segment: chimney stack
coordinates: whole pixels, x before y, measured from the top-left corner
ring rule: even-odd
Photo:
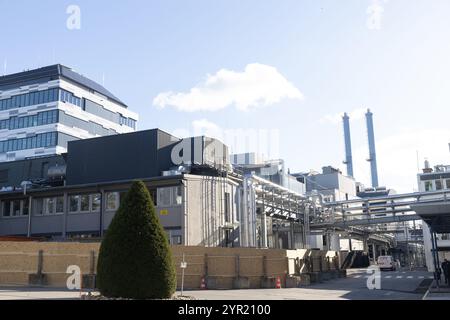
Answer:
[[[346,112],[345,114],[344,112],[343,121],[344,130],[345,148],[346,158],[344,162],[345,165],[346,163],[347,169],[347,175],[353,177],[354,177],[353,171],[352,152],[351,141],[350,130],[349,117]]]
[[[374,134],[373,117],[373,112],[372,114],[369,108],[366,114],[367,128],[368,133],[369,155],[369,159],[366,160],[370,162],[371,167],[371,171],[372,187],[376,188],[379,186],[378,183],[377,161],[376,157],[375,142]]]

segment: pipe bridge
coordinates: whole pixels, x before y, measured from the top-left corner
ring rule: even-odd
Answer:
[[[334,202],[323,202],[319,200],[320,205],[320,209],[310,224],[310,229],[344,228],[348,228],[354,226],[359,226],[382,225],[392,223],[408,221],[421,220],[421,217],[414,212],[413,207],[417,205],[425,206],[427,205],[448,204],[450,197],[450,190],[444,190],[432,192],[420,192],[362,199],[358,199]]]

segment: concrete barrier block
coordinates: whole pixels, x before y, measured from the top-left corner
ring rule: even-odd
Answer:
[[[233,288],[236,289],[249,289],[250,287],[250,281],[248,277],[238,277],[233,280]]]
[[[214,277],[206,277],[205,280],[206,284],[206,288],[209,289],[218,289],[217,284],[217,279]]]
[[[31,285],[44,286],[48,285],[48,281],[47,276],[46,274],[29,274],[28,279],[28,284]]]
[[[311,281],[310,276],[309,274],[303,274],[299,276],[300,282],[299,280],[298,287],[302,287],[309,286],[311,285]]]
[[[298,286],[299,281],[299,277],[297,276],[288,276],[286,279],[286,288],[297,288]]]
[[[312,272],[310,273],[309,274],[311,283],[318,283],[323,282],[322,273],[318,272]]]
[[[338,272],[336,270],[332,270],[329,272],[331,276],[331,279],[337,279],[338,277]]]
[[[326,281],[331,280],[331,273],[327,271],[328,272],[322,272],[321,275],[323,281]]]
[[[272,289],[276,287],[276,277],[262,277],[261,282],[261,288]]]
[[[86,274],[82,276],[82,288],[89,289],[95,289],[97,288],[96,284],[96,275],[94,274]]]
[[[338,277],[341,278],[345,278],[347,277],[347,273],[345,269],[340,269],[342,270],[338,270]]]
[[[308,286],[311,284],[310,280],[310,276],[306,274],[301,274],[303,275],[290,276],[286,278],[286,288],[298,288]]]

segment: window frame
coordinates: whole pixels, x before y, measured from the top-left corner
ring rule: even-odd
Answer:
[[[1,215],[0,217],[3,219],[8,219],[23,218],[28,216],[29,212],[25,214],[25,208],[28,208],[28,199],[10,199],[6,200],[2,200],[1,203]],[[9,215],[5,215],[7,203],[9,207],[8,214]],[[17,203],[19,205],[18,210],[18,214],[15,214],[15,211]]]
[[[181,184],[176,186],[162,187],[160,187],[156,189],[157,201],[157,207],[175,207],[182,206],[183,202],[183,193]],[[168,195],[163,193],[168,192]],[[169,201],[162,201],[164,199]],[[180,195],[178,191],[178,189],[180,191]]]
[[[117,211],[120,205],[120,199],[119,192],[106,192],[105,195],[105,211]],[[109,197],[112,195],[114,195],[114,199],[113,200],[114,204],[114,208],[113,208],[109,206],[110,202],[109,203],[110,199]]]

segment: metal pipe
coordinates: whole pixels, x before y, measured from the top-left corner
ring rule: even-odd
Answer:
[[[274,183],[270,181],[259,177],[255,175],[250,175],[248,178],[252,179],[277,189],[293,195],[296,196],[301,199],[307,199],[306,197],[300,194]]]
[[[105,194],[104,190],[100,190],[100,206],[99,225],[99,233],[100,237],[103,237],[104,233],[104,221],[105,203]]]
[[[29,196],[28,213],[28,218],[27,233],[27,237],[31,237],[31,232],[32,214],[32,196]]]
[[[339,201],[324,203],[324,207],[331,207],[339,205],[359,203],[365,203],[369,202],[370,203],[374,201],[387,201],[397,199],[419,198],[425,196],[430,197],[428,196],[440,195],[444,196],[444,194],[450,194],[450,190],[442,190],[440,191],[433,191],[409,193],[403,194],[392,195],[381,197],[375,197],[368,199],[356,199],[341,201]],[[439,199],[430,199],[433,200],[439,201]]]
[[[248,179],[244,177],[243,188],[242,215],[242,234],[243,238],[242,245],[245,247],[249,246],[248,245],[248,189]]]

